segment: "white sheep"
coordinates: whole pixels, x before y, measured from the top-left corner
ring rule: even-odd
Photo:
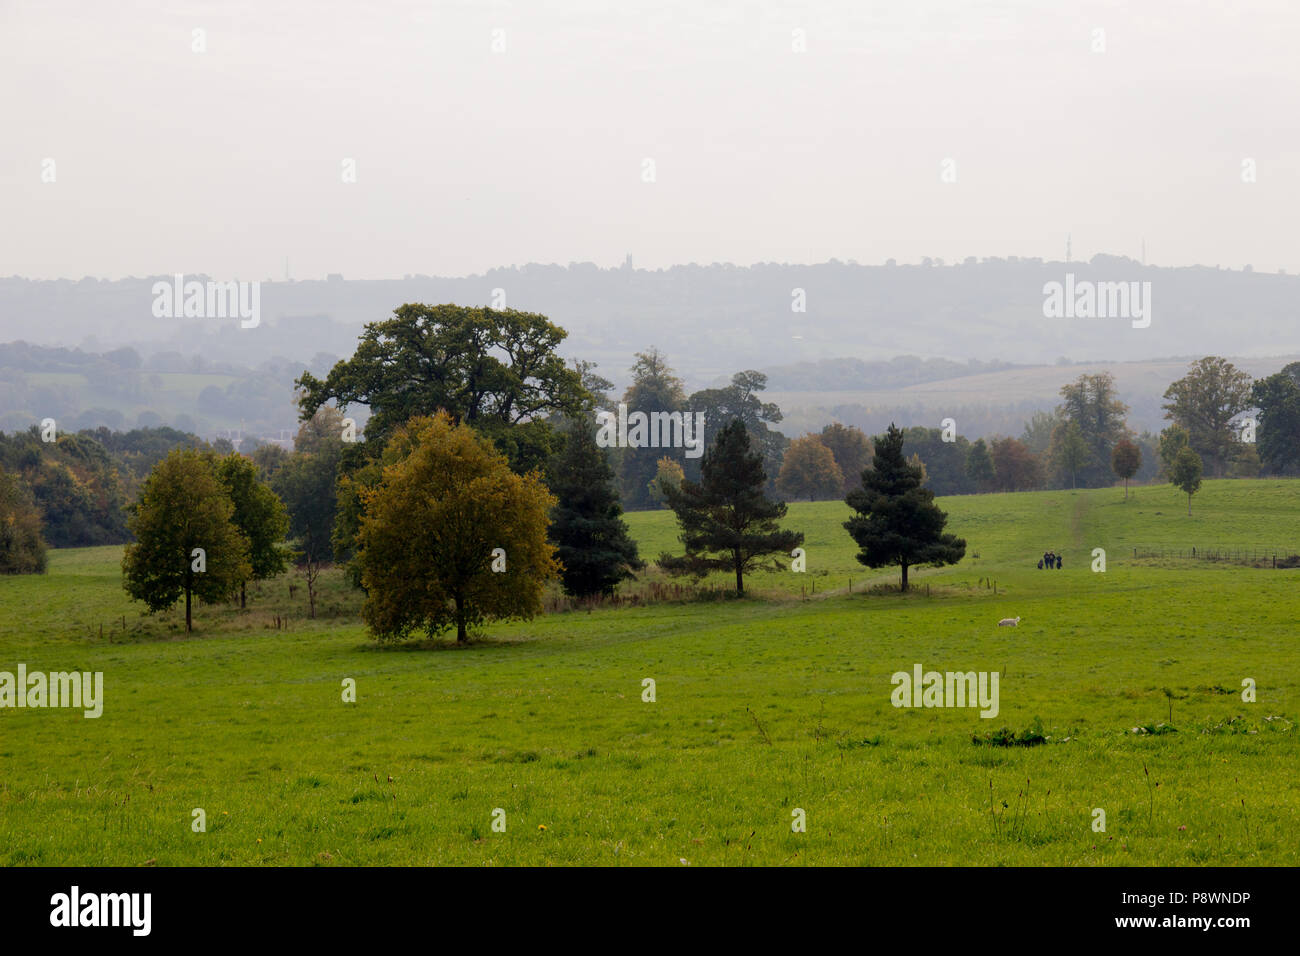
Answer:
[[[1022,619],[1018,616],[1014,618],[1006,618],[999,621],[998,625],[999,627],[1008,626],[1018,626],[1019,622]]]

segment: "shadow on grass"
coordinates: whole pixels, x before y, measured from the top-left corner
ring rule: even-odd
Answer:
[[[359,647],[360,650],[388,653],[413,652],[441,652],[503,649],[513,647],[538,643],[539,637],[495,637],[483,634],[471,634],[469,640],[463,643],[456,641],[454,637],[412,639],[400,641],[387,641],[379,642],[371,639]]]

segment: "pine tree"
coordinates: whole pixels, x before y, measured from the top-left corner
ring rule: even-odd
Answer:
[[[752,451],[749,435],[743,421],[734,419],[720,430],[712,447],[706,451],[701,464],[701,481],[684,480],[678,488],[665,489],[667,503],[677,516],[686,553],[682,556],[661,555],[657,564],[671,574],[691,574],[699,578],[714,570],[734,571],[738,596],[744,594],[744,574],[764,566],[776,571],[780,566],[775,559],[766,563],[761,560],[768,555],[786,555],[803,542],[803,533],[781,530],[778,521],[787,514],[785,502],[773,502],[764,495],[766,480],[762,455]]]
[[[612,593],[620,582],[634,577],[634,571],[645,566],[622,518],[622,510],[614,483],[614,474],[603,451],[596,443],[594,433],[585,421],[575,421],[567,431],[564,448],[552,464],[548,487],[558,500],[553,510],[548,534],[562,567],[560,574],[563,589],[568,594],[581,597]]]
[[[927,564],[937,566],[956,563],[965,555],[965,541],[943,531],[948,516],[934,504],[934,493],[923,486],[922,468],[906,461],[903,455],[904,433],[892,424],[887,433],[876,440],[872,467],[863,473],[861,486],[847,495],[846,502],[858,513],[843,524],[860,548],[857,560],[865,566],[875,568],[896,565],[901,566],[901,590],[908,590],[908,571],[910,566]]]

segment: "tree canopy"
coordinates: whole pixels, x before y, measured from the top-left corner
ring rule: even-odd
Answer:
[[[1229,463],[1235,456],[1240,440],[1237,430],[1232,425],[1232,420],[1252,405],[1252,378],[1224,358],[1207,356],[1192,363],[1188,374],[1171,384],[1164,394],[1166,417],[1187,430],[1190,447],[1202,457],[1212,475],[1223,475]]]
[[[19,477],[0,468],[0,574],[43,573],[47,568],[46,547],[42,536],[39,511],[31,494]]]
[[[1090,375],[1085,374],[1060,389],[1064,403],[1056,409],[1058,417],[1064,421],[1076,425],[1089,453],[1087,457],[1072,474],[1072,482],[1087,487],[1105,486],[1112,483],[1109,465],[1111,448],[1129,433],[1124,419],[1130,409],[1118,399],[1114,378],[1109,372]],[[1060,428],[1053,428],[1053,439],[1058,433]]]
[[[289,553],[283,544],[290,524],[285,505],[260,478],[258,467],[253,461],[237,453],[232,453],[216,461],[216,473],[234,506],[232,521],[248,542],[251,580],[264,580],[281,574],[287,569]],[[240,581],[240,607],[246,604],[245,581]]]
[[[1112,469],[1125,483],[1125,498],[1128,498],[1128,482],[1140,469],[1142,461],[1141,447],[1128,439],[1122,439],[1115,447],[1112,453],[1111,463]]]
[[[1258,453],[1262,463],[1274,473],[1293,474],[1300,470],[1300,362],[1287,364],[1280,372],[1253,383],[1251,400],[1259,410],[1257,433]]]
[[[158,463],[145,481],[139,501],[132,507],[128,524],[137,541],[125,548],[122,564],[125,590],[132,598],[143,601],[152,613],[172,607],[183,595],[186,608],[186,631],[192,630],[192,595],[210,604],[228,599],[252,574],[247,540],[234,524],[234,506],[216,472],[212,456],[189,449],[176,449]]]
[[[786,498],[794,499],[805,497],[811,500],[837,498],[841,496],[844,479],[833,453],[821,440],[818,435],[808,434],[792,441],[784,457],[777,483],[778,492]]]
[[[467,642],[470,629],[487,620],[530,617],[540,610],[544,584],[559,572],[553,546],[547,540],[548,516],[556,501],[535,473],[520,477],[486,440],[444,412],[431,417],[417,417],[393,433],[386,456],[391,458],[377,487],[362,490],[364,510],[360,525],[357,559],[366,596],[363,614],[374,636],[381,640],[402,640],[420,629],[432,637],[454,626],[459,643]]]
[[[1200,488],[1203,470],[1202,459],[1189,447],[1183,447],[1179,451],[1175,459],[1171,474],[1171,482],[1188,496],[1188,514],[1191,515],[1191,503],[1192,497]]]
[[[542,418],[552,413],[576,414],[589,405],[592,398],[582,386],[580,371],[568,367],[555,350],[568,333],[538,313],[447,305],[402,304],[390,319],[367,323],[353,357],[338,362],[322,381],[306,370],[299,378],[301,417],[308,419],[330,400],[345,409],[354,403],[368,406],[372,415],[365,428],[366,439],[380,444],[412,416],[429,416],[442,409],[457,423],[464,423],[499,441],[509,434],[510,427],[533,422],[528,434],[511,436],[523,445],[512,460],[521,470],[542,464],[552,449]]]

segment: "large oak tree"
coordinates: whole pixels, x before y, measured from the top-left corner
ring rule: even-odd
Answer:
[[[1207,356],[1192,363],[1186,376],[1171,384],[1164,394],[1166,417],[1187,430],[1190,447],[1201,456],[1212,475],[1223,475],[1240,445],[1240,437],[1232,424],[1233,418],[1252,406],[1252,378],[1221,357]]]
[[[568,367],[555,350],[568,334],[539,313],[446,305],[414,304],[401,305],[390,319],[367,324],[352,358],[338,362],[322,380],[305,371],[295,384],[301,389],[300,408],[304,420],[332,400],[345,410],[351,403],[368,406],[372,414],[365,428],[366,441],[380,445],[412,416],[429,416],[440,410],[493,439],[520,473],[543,465],[555,447],[544,418],[551,413],[576,414],[591,402],[578,370]]]

